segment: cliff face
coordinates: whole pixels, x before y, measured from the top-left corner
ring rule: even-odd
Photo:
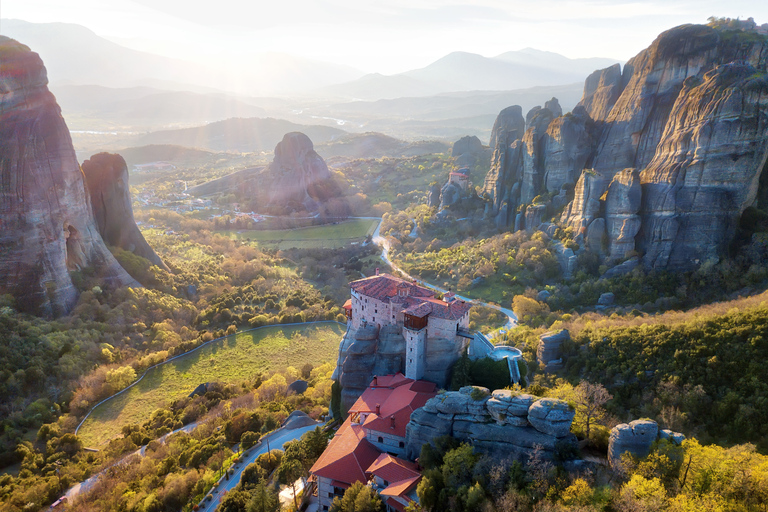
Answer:
[[[768,192],[761,192],[760,176],[768,158],[768,38],[754,32],[726,31],[698,25],[686,25],[662,33],[651,46],[629,61],[621,74],[618,65],[593,73],[586,81],[582,100],[573,113],[551,121],[540,144],[531,151],[528,133],[517,143],[525,146],[530,157],[524,159],[522,203],[536,194],[564,192],[572,199],[563,212],[561,222],[572,227],[580,245],[605,257],[609,264],[639,252],[646,267],[684,269],[723,255],[734,235],[740,214],[750,205],[760,206]],[[513,189],[514,182],[494,180],[495,189]],[[556,212],[561,205],[552,203],[547,211]],[[544,178],[537,182],[537,164]]]
[[[46,71],[39,56],[14,40],[0,36],[0,172],[0,220],[3,224],[0,239],[0,293],[10,293],[16,297],[18,309],[51,317],[64,314],[73,307],[79,297],[68,272],[88,267],[94,268],[108,285],[138,285],[120,266],[105,246],[94,221],[84,178],[77,161],[68,130],[55,99],[48,90]]]
[[[121,248],[145,258],[155,265],[168,270],[165,264],[145,240],[134,220],[130,193],[128,169],[124,159],[118,154],[100,153],[83,162],[82,169],[90,194],[91,202],[99,233],[107,244]]]
[[[334,380],[338,380],[342,389],[341,396],[342,411],[347,411],[365,390],[375,375],[389,375],[405,371],[406,344],[401,328],[390,325],[377,329],[374,325],[348,330],[340,343],[339,352]],[[451,368],[462,352],[464,346],[454,341],[441,339],[433,340],[427,344],[425,373],[423,378],[444,388],[448,383]]]

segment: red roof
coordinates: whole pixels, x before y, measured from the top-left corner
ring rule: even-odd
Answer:
[[[350,286],[353,290],[363,295],[385,302],[403,303],[404,313],[422,318],[428,315],[443,319],[455,320],[461,318],[472,306],[461,300],[455,300],[448,303],[435,298],[432,290],[403,280],[388,274],[382,274],[351,282]],[[398,296],[398,289],[408,289],[408,295],[404,297]]]
[[[421,476],[420,474],[397,482],[388,486],[386,489],[382,490],[380,494],[386,496],[395,496],[404,498],[409,501],[411,501],[406,495],[420,481]]]
[[[358,481],[367,482],[365,470],[377,459],[380,453],[365,437],[364,429],[358,425],[353,425],[348,417],[320,457],[309,471],[313,474],[338,481],[345,484],[350,485]]]
[[[411,479],[418,478],[420,474],[415,464],[385,453],[382,453],[371,465],[365,472],[374,475],[392,484]]]
[[[352,306],[351,299],[349,299],[344,303],[343,308],[343,309],[347,310],[351,310],[352,308]]]
[[[426,288],[387,274],[380,274],[349,283],[350,287],[357,292],[372,298],[383,301],[398,295],[398,288],[404,288],[408,290],[408,296],[421,297],[430,297],[434,296],[435,292]]]
[[[392,376],[376,377],[376,388],[372,386],[366,389],[349,410],[350,415],[362,413],[369,413],[362,426],[372,431],[386,433],[405,438],[405,429],[413,411],[423,406],[428,400],[436,395],[436,384],[425,381],[416,381],[406,378],[399,373]],[[391,421],[394,415],[394,427]]]

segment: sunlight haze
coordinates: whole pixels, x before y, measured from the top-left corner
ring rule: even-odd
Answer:
[[[279,2],[228,0],[209,2],[174,0],[69,0],[2,0],[0,15],[5,19],[18,19],[36,23],[63,22],[83,25],[101,36],[130,48],[188,60],[211,59],[237,60],[256,53],[277,52],[356,68],[365,73],[393,74],[425,66],[453,51],[477,53],[487,57],[527,47],[556,52],[571,58],[600,57],[626,60],[648,45],[662,30],[684,23],[704,23],[710,15],[747,18],[752,15],[759,24],[768,21],[768,5],[762,2],[709,0],[705,1],[578,1],[548,0],[535,2],[494,0],[465,3],[428,0],[379,2],[338,0],[294,0]]]

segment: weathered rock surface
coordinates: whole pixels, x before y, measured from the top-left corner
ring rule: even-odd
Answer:
[[[517,206],[517,196],[519,196],[519,184],[516,193],[511,190],[520,180],[519,168],[521,156],[521,140],[525,132],[525,121],[522,115],[522,107],[516,105],[502,110],[495,122],[491,135],[491,147],[493,151],[491,167],[485,179],[481,193],[488,201],[488,215],[496,217],[503,203],[515,202],[514,206],[507,211],[514,211]],[[506,218],[504,223],[508,224]]]
[[[537,446],[541,448],[544,457],[552,459],[558,446],[563,443],[575,443],[575,438],[569,432],[574,413],[565,402],[551,399],[540,399],[531,395],[515,395],[509,390],[497,390],[487,397],[487,389],[481,388],[477,400],[472,397],[473,387],[467,387],[455,392],[446,392],[428,401],[423,408],[418,409],[413,413],[406,429],[407,455],[412,458],[418,456],[421,446],[442,435],[450,435],[460,440],[469,442],[478,450],[495,454],[500,457],[509,456],[524,460]]]
[[[622,73],[620,64],[616,64],[608,68],[601,70],[597,70],[587,77],[585,82],[583,96],[577,107],[583,107],[591,118],[596,121],[604,121],[607,117],[617,100],[623,89]]]
[[[103,242],[94,219],[85,182],[72,145],[70,134],[54,97],[48,90],[46,71],[38,55],[12,39],[0,35],[0,172],[0,292],[14,295],[19,310],[47,316],[58,316],[70,311],[79,297],[68,272],[92,267],[107,285],[138,285],[116,261]]]
[[[539,343],[537,349],[537,359],[539,364],[546,367],[550,362],[562,359],[562,344],[571,339],[569,331],[565,328],[557,332],[549,332],[540,336]]]
[[[667,430],[660,431],[656,422],[652,420],[636,420],[626,424],[621,424],[611,429],[609,440],[608,457],[612,466],[617,466],[620,462],[622,453],[628,452],[637,457],[641,458],[647,456],[653,443],[658,439],[665,439],[679,445],[686,439],[684,435]]]
[[[351,329],[346,332],[340,343],[336,369],[333,378],[338,381],[342,389],[341,396],[341,408],[345,411],[357,400],[376,375],[388,375],[405,372],[405,363],[406,343],[400,328],[392,325],[385,326],[379,329],[371,324],[356,329]],[[454,341],[430,338],[427,347],[424,379],[435,383],[442,387],[447,385],[453,363],[461,356],[463,345]]]
[[[439,184],[435,183],[435,184],[431,186],[427,194],[427,205],[430,207],[436,207],[440,205],[441,199],[441,188]]]
[[[444,184],[440,191],[440,209],[450,206],[458,202],[461,198],[462,192],[461,188],[454,183],[452,183],[449,181]]]
[[[134,220],[129,184],[129,176],[127,166],[122,156],[116,154],[100,153],[83,162],[82,169],[90,194],[91,203],[99,232],[106,243],[131,252],[148,260],[159,267],[168,270],[165,264],[145,240]]]
[[[768,210],[768,178],[760,179],[768,160],[768,38],[751,29],[728,31],[700,25],[684,25],[662,33],[651,46],[629,61],[622,71],[618,64],[587,77],[582,100],[571,114],[550,119],[559,109],[549,101],[546,108],[533,108],[526,117],[527,131],[519,142],[504,141],[505,159],[496,159],[483,187],[489,216],[496,216],[506,202],[506,219],[496,219],[497,224],[517,227],[513,213],[537,196],[557,194],[547,211],[556,212],[573,185],[572,199],[562,212],[561,223],[572,227],[589,249],[614,264],[637,254],[646,268],[689,269],[705,261],[722,258],[736,233],[740,216],[749,205]]]
[[[592,151],[593,142],[592,127],[592,120],[583,107],[578,107],[569,115],[557,117],[549,124],[541,150],[545,157],[543,162],[544,182],[546,190],[550,192],[558,191],[565,186],[574,186]]]

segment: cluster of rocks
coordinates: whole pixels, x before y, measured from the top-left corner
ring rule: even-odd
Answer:
[[[423,443],[432,443],[435,438],[447,435],[472,444],[477,450],[494,454],[499,457],[511,457],[524,461],[533,450],[539,450],[539,456],[552,460],[560,448],[577,442],[569,430],[575,414],[568,404],[560,400],[536,397],[528,394],[516,394],[509,390],[496,390],[491,394],[487,388],[468,386],[454,392],[446,392],[431,399],[421,408],[414,411],[406,428],[407,457],[417,458]]]
[[[622,455],[627,452],[639,458],[646,457],[649,453],[653,443],[660,439],[665,439],[679,445],[685,440],[685,435],[668,430],[660,430],[658,425],[654,420],[642,419],[618,425],[611,430],[609,440],[608,456],[610,464],[616,468],[620,463]]]
[[[75,305],[79,295],[69,272],[88,268],[93,269],[105,285],[125,285],[140,286],[117,262],[104,243],[92,211],[90,196],[73,147],[70,134],[54,96],[48,91],[46,70],[38,55],[25,46],[8,37],[0,36],[0,81],[2,88],[0,103],[0,210],[2,216],[2,234],[0,240],[0,294],[12,294],[20,310],[39,315],[56,316],[68,313]]]
[[[542,108],[532,109],[524,119],[520,107],[509,107],[499,114],[491,137],[492,165],[483,186],[487,215],[494,218],[499,229],[540,229],[541,221],[560,213],[559,224],[571,227],[578,246],[601,256],[610,265],[631,261],[615,273],[626,273],[640,263],[649,268],[687,269],[723,255],[736,234],[739,218],[747,207],[768,208],[768,188],[761,176],[768,158],[768,39],[751,37],[722,37],[718,29],[700,25],[685,25],[665,32],[621,69],[618,64],[588,76],[581,102],[570,114],[560,115],[558,106],[549,102]],[[557,258],[567,275],[574,255],[563,248]]]
[[[365,390],[376,375],[388,375],[405,372],[405,362],[406,342],[399,327],[392,325],[385,325],[379,329],[372,324],[355,329],[350,328],[341,340],[336,368],[332,380],[338,380],[341,387],[341,407],[343,411],[348,410]],[[462,345],[454,340],[440,340],[440,343],[428,343],[426,349],[426,367],[423,379],[436,383],[440,387],[446,387],[453,364],[460,356]]]

